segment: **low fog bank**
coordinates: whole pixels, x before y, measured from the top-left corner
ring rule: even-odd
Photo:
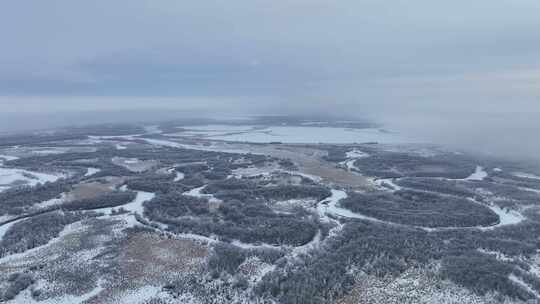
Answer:
[[[504,113],[482,112],[410,112],[405,111],[398,113],[377,115],[377,120],[390,129],[406,134],[410,134],[420,139],[433,143],[445,146],[451,149],[522,161],[531,161],[536,163],[540,162],[540,115],[535,112],[508,112]]]
[[[10,111],[0,111],[0,133],[7,133],[48,129],[67,126],[107,123],[124,123],[137,122],[152,123],[179,119],[210,118],[228,119],[256,115],[283,115],[324,118],[330,120],[340,118],[366,120],[379,124],[386,129],[400,133],[409,138],[414,138],[420,141],[446,146],[451,149],[485,154],[490,156],[532,161],[536,163],[540,162],[540,109],[531,104],[500,106],[482,109],[472,107],[464,103],[460,105],[447,103],[445,106],[419,103],[405,105],[398,102],[355,102],[351,101],[333,102],[326,101],[316,102],[284,102],[283,100],[247,102],[243,100],[230,101],[217,99],[212,102],[191,101],[162,103],[110,102],[114,107],[105,107],[96,103],[79,110],[75,107],[68,110],[64,107],[39,109],[20,111],[21,107]]]
[[[25,112],[17,113],[0,113],[0,134],[33,131],[51,129],[70,126],[79,126],[97,124],[120,123],[152,123],[192,116],[196,114],[188,111],[158,110],[98,110],[94,111],[76,111],[32,113]]]

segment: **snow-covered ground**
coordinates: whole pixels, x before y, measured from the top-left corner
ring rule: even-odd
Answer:
[[[357,171],[358,169],[355,165],[356,159],[351,159],[353,160],[348,160],[340,163],[340,164],[345,166],[346,167],[348,171]]]
[[[152,200],[156,195],[153,193],[141,191],[137,191],[135,199],[129,203],[120,206],[114,207],[109,207],[101,208],[93,210],[93,211],[102,213],[109,214],[114,210],[121,208],[129,212],[134,213],[138,213],[139,215],[143,215],[144,209],[143,203]],[[120,190],[127,190],[127,188],[123,188]]]
[[[357,149],[352,149],[354,150],[349,151],[346,153],[346,157],[349,159],[355,159],[360,158],[369,157],[369,154],[368,154]]]
[[[270,126],[259,129],[254,129],[241,133],[218,135],[210,136],[210,138],[228,141],[232,141],[262,143],[274,142],[293,143],[331,143],[335,144],[344,143],[364,143],[368,142],[389,143],[409,143],[415,141],[395,133],[391,133],[372,128],[360,129],[355,129],[328,127],[315,127],[303,126],[299,127],[289,126]]]
[[[122,208],[128,211],[142,215],[144,211],[143,203],[151,200],[155,197],[154,193],[139,191],[137,191],[137,195],[135,199],[131,202],[127,204],[122,206]]]
[[[226,153],[247,154],[251,153],[252,154],[263,154],[258,152],[244,149],[240,149],[232,147],[227,147],[215,145],[205,146],[207,145],[200,145],[182,144],[178,142],[167,140],[158,139],[142,138],[138,139],[145,141],[150,144],[157,146],[161,146],[177,148],[182,149],[189,149],[203,151],[221,152]]]
[[[61,154],[66,153],[68,149],[64,148],[47,148],[49,149],[45,149],[33,150],[32,153],[42,155]]]
[[[181,172],[177,172],[178,171],[174,172],[177,174],[176,175],[173,181],[176,182],[184,179],[185,178],[185,174]]]
[[[102,170],[98,168],[94,168],[90,167],[86,170],[88,171],[84,174],[84,177],[92,176],[93,175],[101,171]]]
[[[379,187],[383,189],[387,189],[387,187],[385,187],[385,185],[390,186],[393,190],[398,191],[402,189],[402,187],[394,183],[394,179],[392,178],[387,178],[383,179],[377,179],[373,180],[373,183]]]
[[[42,301],[37,301],[31,297],[31,291],[28,289],[20,293],[18,296],[11,300],[6,302],[6,304],[67,304],[84,303],[92,298],[96,296],[105,289],[99,283],[94,289],[87,293],[80,296],[71,295],[67,294],[59,297],[47,299]],[[135,303],[133,302],[123,302],[126,303]]]
[[[0,242],[2,241],[3,237],[5,234],[10,228],[12,226],[19,221],[16,221],[0,226]]]
[[[212,125],[204,125],[188,126],[184,126],[178,127],[186,130],[195,131],[213,131],[223,133],[238,132],[242,132],[251,130],[255,128],[255,126],[249,125],[221,125],[216,124]]]
[[[231,178],[232,177],[240,178],[245,177],[264,176],[268,176],[278,169],[278,167],[277,166],[267,167],[261,167],[249,166],[251,167],[244,168],[240,168],[232,170]]]
[[[149,134],[161,134],[162,132],[158,125],[150,125],[148,126],[144,126],[144,128],[148,135]]]
[[[116,144],[115,147],[117,150],[123,150],[127,149],[127,147],[123,145],[119,144]]]
[[[120,304],[125,303],[136,304],[151,303],[150,301],[154,299],[160,299],[164,300],[172,297],[167,292],[163,291],[161,287],[147,285],[137,289],[133,289],[127,290],[114,297],[114,303],[118,303]],[[165,303],[172,303],[170,302],[162,302]],[[178,303],[184,303],[183,301]]]
[[[474,181],[480,181],[485,179],[488,175],[489,174],[485,171],[483,167],[479,166],[477,166],[475,172],[465,179],[465,180]]]
[[[60,197],[47,200],[39,203],[32,206],[32,208],[40,209],[58,205],[62,204],[65,201],[66,197],[66,193],[62,193]]]
[[[511,174],[517,177],[532,179],[540,180],[540,176],[534,174],[522,172],[514,172]]]
[[[23,252],[9,255],[0,258],[0,264],[8,263],[11,265],[17,265],[21,263],[25,264],[27,261],[27,257],[34,255],[38,252],[44,248],[51,246],[56,243],[61,242],[63,238],[69,235],[83,231],[88,228],[83,223],[79,221],[68,225],[60,232],[58,237],[52,239],[46,244],[27,250]],[[28,303],[26,302],[20,302],[23,303]]]
[[[65,176],[61,174],[52,174],[37,172],[30,171],[22,169],[6,168],[0,167],[0,192],[7,189],[11,187],[15,182],[27,185],[32,186],[47,182],[53,182]]]
[[[7,161],[19,159],[19,157],[7,155],[0,155],[0,164],[3,160]]]
[[[525,218],[525,217],[519,213],[515,211],[509,210],[505,210],[493,204],[486,207],[490,208],[494,213],[498,214],[500,221],[497,225],[486,227],[479,227],[479,229],[486,230],[493,229],[501,226],[510,225],[514,225],[519,223],[526,219]]]
[[[356,160],[362,158],[369,157],[369,154],[363,152],[357,149],[353,149],[353,150],[346,152],[346,156],[347,160],[340,162],[341,165],[346,167],[348,171],[355,172],[359,171],[357,167],[355,165]]]

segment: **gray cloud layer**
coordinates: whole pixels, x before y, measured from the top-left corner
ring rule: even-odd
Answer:
[[[4,112],[36,111],[36,104],[51,111],[61,110],[139,108],[218,108],[224,110],[271,112],[317,111],[368,115],[415,132],[425,132],[435,139],[456,130],[455,138],[465,138],[469,132],[461,129],[463,125],[486,131],[475,137],[485,138],[493,127],[513,129],[512,119],[528,130],[539,131],[540,99],[540,42],[538,38],[540,2],[535,0],[457,1],[293,0],[275,1],[257,0],[163,1],[135,0],[125,1],[21,0],[3,3],[0,12],[0,94]],[[423,123],[433,126],[429,132],[422,129]]]

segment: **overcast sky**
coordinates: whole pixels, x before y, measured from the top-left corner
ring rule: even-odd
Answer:
[[[535,121],[540,111],[540,0],[461,0],[447,1],[417,0],[413,1],[347,0],[231,0],[185,1],[159,0],[98,0],[88,1],[66,0],[17,0],[0,3],[0,103],[3,113],[43,111],[138,108],[176,108],[205,109],[210,105],[221,110],[270,112],[333,111],[340,113],[369,115],[387,121],[397,117],[419,124],[418,116],[440,123],[439,117],[470,124],[510,115],[520,121]],[[538,125],[533,123],[522,127],[535,129]]]

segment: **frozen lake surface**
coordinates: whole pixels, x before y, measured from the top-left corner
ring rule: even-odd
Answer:
[[[271,126],[254,128],[253,126],[230,126],[208,125],[209,126],[186,127],[184,128],[196,131],[189,131],[175,134],[177,135],[184,134],[192,137],[195,133],[210,139],[230,141],[261,143],[277,142],[288,143],[326,143],[330,144],[363,143],[373,142],[390,144],[403,143],[412,143],[417,141],[399,134],[372,128],[359,129],[330,127],[300,126]]]

